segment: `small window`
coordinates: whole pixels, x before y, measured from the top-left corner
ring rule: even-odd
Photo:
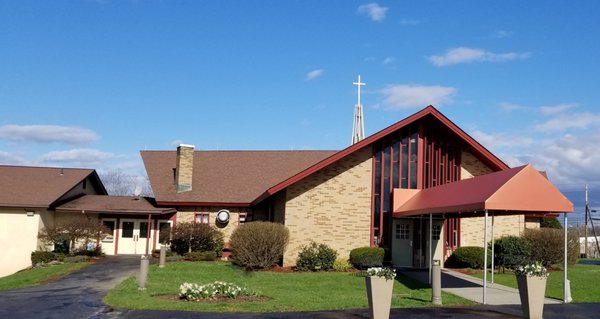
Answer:
[[[252,214],[244,213],[239,213],[239,224],[246,223],[244,222],[249,222],[253,220],[253,216]]]
[[[397,225],[396,223],[396,235],[395,233],[396,239],[409,239],[409,225],[407,224],[398,223]]]
[[[438,240],[440,239],[441,231],[442,228],[441,225],[433,225],[432,228],[432,240]]]
[[[201,224],[209,224],[209,213],[197,213],[195,217],[195,222]]]

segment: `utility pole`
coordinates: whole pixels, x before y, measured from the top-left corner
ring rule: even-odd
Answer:
[[[589,216],[588,197],[588,186],[589,185],[585,184],[585,224],[584,233],[585,239],[584,243],[585,247],[584,254],[585,254],[585,258],[588,258],[588,220]]]

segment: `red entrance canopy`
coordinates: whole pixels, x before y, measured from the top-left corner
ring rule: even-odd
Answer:
[[[397,218],[414,215],[445,213],[469,212],[489,210],[504,212],[536,212],[553,213],[574,212],[573,204],[544,176],[531,165],[526,165],[475,177],[422,190],[394,189],[394,205],[393,216]]]

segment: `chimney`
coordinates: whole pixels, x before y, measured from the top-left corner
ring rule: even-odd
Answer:
[[[188,192],[192,190],[193,170],[194,149],[195,145],[180,144],[177,148],[177,154],[175,176],[175,185],[177,193]]]

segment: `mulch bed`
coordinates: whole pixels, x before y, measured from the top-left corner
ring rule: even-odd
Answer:
[[[208,304],[219,303],[240,303],[259,302],[263,302],[268,301],[273,299],[266,296],[239,296],[235,299],[224,296],[217,296],[211,299],[204,299],[197,301],[188,301],[184,299],[180,299],[179,294],[165,294],[163,295],[157,295],[153,296],[160,299],[172,301],[191,302],[204,303]]]

